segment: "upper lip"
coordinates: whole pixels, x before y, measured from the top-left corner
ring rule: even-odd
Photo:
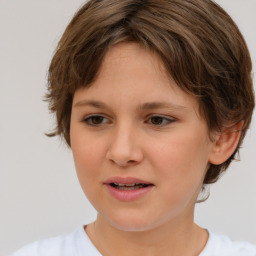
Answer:
[[[113,183],[118,184],[123,184],[127,185],[132,184],[142,184],[153,185],[152,183],[138,178],[132,177],[112,177],[103,182],[105,184],[109,184]]]

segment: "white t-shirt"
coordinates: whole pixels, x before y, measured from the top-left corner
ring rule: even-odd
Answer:
[[[102,256],[92,243],[86,233],[83,227],[81,227],[70,234],[47,239],[35,242],[24,247],[19,250],[10,256]],[[214,233],[209,232],[209,238],[207,243],[204,249],[199,256],[256,256],[256,246],[246,242],[232,242],[227,236],[212,234]]]

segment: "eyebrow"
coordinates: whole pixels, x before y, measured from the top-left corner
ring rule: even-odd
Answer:
[[[184,106],[178,105],[168,102],[147,102],[145,103],[140,106],[139,107],[140,110],[149,110],[165,108],[169,109],[178,110],[187,110],[188,108]]]
[[[137,107],[137,109],[142,110],[151,110],[165,108],[179,111],[180,110],[189,110],[188,107],[183,106],[174,104],[169,102],[147,102]],[[83,101],[79,101],[73,105],[75,106],[73,107],[90,106],[100,109],[109,109],[109,107],[104,103],[99,101],[91,100],[81,100]]]
[[[106,104],[102,102],[98,101],[90,100],[81,100],[83,101],[79,101],[73,105],[75,106],[73,107],[87,106],[91,106],[97,108],[105,109],[108,108]]]

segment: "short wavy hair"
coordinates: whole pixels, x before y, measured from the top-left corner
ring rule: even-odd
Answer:
[[[237,26],[229,15],[217,4],[210,0],[92,0],[85,3],[73,17],[59,42],[49,68],[48,83],[48,92],[46,97],[49,102],[49,108],[56,116],[57,127],[49,136],[61,135],[70,147],[70,124],[73,95],[78,88],[90,86],[96,77],[107,51],[113,46],[122,42],[136,42],[147,49],[158,54],[164,64],[167,71],[173,78],[181,89],[197,98],[200,107],[200,111],[207,123],[210,131],[219,131],[224,127],[231,124],[235,124],[243,120],[244,123],[237,149],[227,161],[219,165],[210,165],[204,180],[204,184],[210,184],[216,182],[222,172],[225,171],[238,152],[251,121],[254,105],[254,98],[252,78],[252,65],[250,55],[244,39]]]

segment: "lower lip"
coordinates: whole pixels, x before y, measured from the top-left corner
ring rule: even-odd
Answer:
[[[118,200],[123,201],[132,201],[140,198],[149,192],[154,187],[152,186],[148,186],[143,188],[131,190],[120,190],[111,186],[112,185],[106,184],[105,184],[108,189],[108,190],[113,197]]]

